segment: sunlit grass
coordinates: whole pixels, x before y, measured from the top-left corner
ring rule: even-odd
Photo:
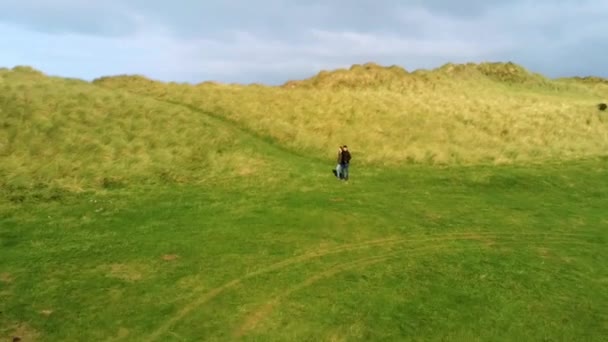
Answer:
[[[130,182],[182,182],[195,183],[226,174],[254,173],[269,167],[270,161],[243,142],[248,138],[237,130],[222,124],[205,115],[182,106],[177,106],[125,92],[103,89],[81,81],[45,77],[33,71],[19,70],[0,74],[0,180],[11,186],[21,187],[39,183],[79,190],[85,187],[103,185],[125,185]],[[242,171],[243,164],[248,171]]]
[[[118,88],[164,100],[185,103],[228,119],[294,150],[302,150],[312,155],[330,157],[338,144],[349,144],[356,153],[358,163],[401,165],[405,163],[462,164],[535,162],[558,159],[565,160],[604,154],[608,145],[608,126],[595,106],[608,91],[600,86],[591,87],[574,81],[552,81],[515,65],[483,64],[478,66],[464,65],[448,65],[433,71],[420,71],[409,73],[397,67],[385,68],[375,65],[355,66],[349,70],[322,72],[314,78],[300,82],[289,82],[283,87],[227,85],[206,83],[195,86],[183,84],[166,84],[131,76],[99,79],[96,83],[111,88]]]
[[[608,93],[604,80],[588,79],[550,80],[512,64],[447,65],[432,71],[421,70],[410,73],[396,66],[385,68],[371,63],[342,70],[324,71],[311,79],[286,83],[281,87],[230,85],[207,82],[196,85],[157,82],[136,76],[106,77],[90,83],[79,80],[50,77],[28,67],[0,70],[0,178],[4,183],[19,187],[41,183],[78,190],[90,186],[126,184],[130,182],[203,182],[209,178],[258,174],[263,179],[272,179],[272,172],[284,159],[269,157],[266,149],[280,149],[316,159],[333,160],[337,144],[349,144],[356,164],[395,166],[410,164],[455,165],[524,163],[574,159],[603,155],[608,148],[608,121],[596,106]],[[260,150],[259,138],[268,144]]]

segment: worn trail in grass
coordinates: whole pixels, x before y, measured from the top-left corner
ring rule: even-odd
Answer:
[[[172,187],[132,187],[92,193],[64,194],[44,203],[31,196],[16,204],[4,197],[0,211],[0,337],[26,333],[40,340],[188,341],[193,340],[362,340],[453,339],[600,340],[608,334],[608,296],[607,237],[608,219],[604,209],[608,187],[605,159],[539,166],[487,168],[411,168],[407,170],[352,168],[353,179],[348,185],[331,178],[329,167],[313,162],[281,183],[227,182],[204,186]]]

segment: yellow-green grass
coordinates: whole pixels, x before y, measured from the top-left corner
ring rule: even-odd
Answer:
[[[447,65],[432,71],[421,70],[410,73],[396,66],[386,68],[373,64],[354,66],[348,70],[324,71],[309,80],[290,82],[281,87],[206,83],[195,85],[156,82],[139,76],[104,77],[94,82],[99,85],[149,96],[162,100],[183,103],[228,119],[294,150],[301,150],[312,156],[331,157],[339,144],[349,144],[359,163],[391,165],[402,165],[407,162],[441,164],[518,163],[573,159],[606,154],[608,146],[608,119],[596,107],[608,94],[608,87],[570,80],[550,80],[512,64],[492,64]]]
[[[17,68],[12,71],[3,71],[0,75],[0,184],[16,188],[42,184],[77,190],[99,186],[118,186],[133,182],[144,183],[167,182],[197,183],[224,176],[252,176],[280,165],[280,159],[272,159],[252,142],[249,135],[204,114],[187,108],[124,92],[100,88],[83,81],[48,77],[28,68]]]

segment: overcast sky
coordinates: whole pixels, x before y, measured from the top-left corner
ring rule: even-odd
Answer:
[[[194,82],[209,81],[278,84],[288,80],[308,77],[323,69],[332,69],[370,61],[385,65],[397,64],[409,70],[437,67],[448,62],[512,61],[551,77],[578,75],[608,76],[608,0],[600,0],[369,0],[103,0],[0,0],[0,66],[30,65],[48,74],[86,79],[115,74],[141,74],[164,81]]]

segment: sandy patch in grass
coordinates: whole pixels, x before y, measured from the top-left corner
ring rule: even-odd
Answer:
[[[175,254],[166,254],[162,256],[162,259],[165,261],[174,261],[178,259],[179,257],[179,255]]]
[[[121,327],[120,327],[117,332],[114,339],[117,340],[123,340],[127,338],[130,334],[130,332],[127,328]]]
[[[328,341],[333,342],[340,342],[347,341],[346,337],[335,334],[336,335],[331,335],[328,337]]]
[[[550,250],[551,249],[549,249],[545,247],[537,247],[536,249],[538,254],[544,259],[549,259],[549,258],[553,259],[554,258]]]
[[[150,266],[144,264],[132,263],[113,263],[115,264],[103,265],[99,266],[98,270],[106,273],[106,276],[119,279],[130,282],[134,282],[139,281],[143,279],[149,274],[151,270]]]
[[[49,316],[53,313],[53,310],[49,309],[39,310],[40,314],[41,314],[48,317]]]
[[[26,342],[37,341],[41,334],[34,329],[30,327],[27,323],[21,323],[15,326],[15,327],[9,335],[7,341],[20,342]]]
[[[234,333],[235,337],[241,337],[252,331],[257,328],[260,323],[266,319],[272,312],[275,306],[275,302],[270,302],[264,304],[255,310],[246,317],[243,323]]]
[[[10,273],[0,273],[0,282],[8,284],[13,282],[14,279]]]
[[[176,284],[176,286],[180,289],[186,290],[187,289],[194,289],[201,286],[201,280],[196,276],[188,276],[179,279]]]

